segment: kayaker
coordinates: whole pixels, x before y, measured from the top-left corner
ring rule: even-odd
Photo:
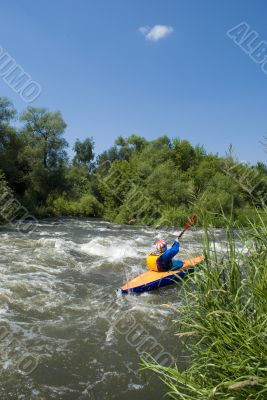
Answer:
[[[169,250],[167,248],[167,244],[165,240],[160,240],[155,243],[156,251],[152,253],[148,256],[146,260],[147,262],[147,266],[149,270],[161,272],[165,271],[176,270],[183,266],[183,262],[179,260],[171,260],[178,254],[180,245],[177,237],[177,239]]]

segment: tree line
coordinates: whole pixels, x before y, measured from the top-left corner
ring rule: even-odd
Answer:
[[[94,140],[91,136],[82,141],[77,139],[74,145],[74,157],[70,158],[67,152],[68,144],[64,136],[66,124],[60,112],[51,112],[44,108],[29,107],[19,116],[8,98],[0,98],[0,193],[9,192],[30,212],[38,218],[53,216],[70,216],[99,217],[119,223],[147,225],[181,225],[190,213],[202,213],[210,224],[218,226],[224,225],[227,218],[235,219],[239,224],[246,224],[248,219],[255,219],[255,207],[259,214],[266,204],[267,182],[267,166],[262,162],[253,166],[237,162],[231,151],[224,157],[207,153],[201,145],[193,146],[188,140],[163,136],[155,140],[149,141],[140,136],[132,135],[128,138],[118,137],[112,147],[97,156],[94,153]]]

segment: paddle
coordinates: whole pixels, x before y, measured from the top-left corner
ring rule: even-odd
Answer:
[[[184,226],[182,232],[179,234],[178,239],[180,239],[187,230],[193,225],[194,225],[197,220],[197,216],[195,215],[194,215],[190,217],[187,222]]]

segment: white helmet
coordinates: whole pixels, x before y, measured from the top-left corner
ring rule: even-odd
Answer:
[[[162,253],[166,251],[167,249],[167,244],[164,240],[160,240],[156,242],[155,241],[155,245],[158,252]]]

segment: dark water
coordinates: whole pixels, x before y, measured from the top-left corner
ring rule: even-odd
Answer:
[[[0,399],[16,399],[20,400],[47,399],[81,400],[128,399],[162,399],[165,392],[163,384],[151,374],[139,372],[141,352],[150,352],[166,366],[173,357],[182,369],[188,361],[187,355],[178,340],[174,337],[173,312],[162,306],[162,303],[177,306],[182,301],[179,291],[179,285],[140,295],[121,296],[116,294],[116,288],[145,270],[144,259],[156,237],[168,237],[171,244],[175,236],[173,231],[171,235],[166,231],[156,232],[151,229],[118,226],[100,221],[72,219],[43,221],[30,236],[24,235],[11,228],[0,228],[0,354],[1,376]],[[194,230],[185,234],[180,255],[181,260],[201,253],[201,231]]]

